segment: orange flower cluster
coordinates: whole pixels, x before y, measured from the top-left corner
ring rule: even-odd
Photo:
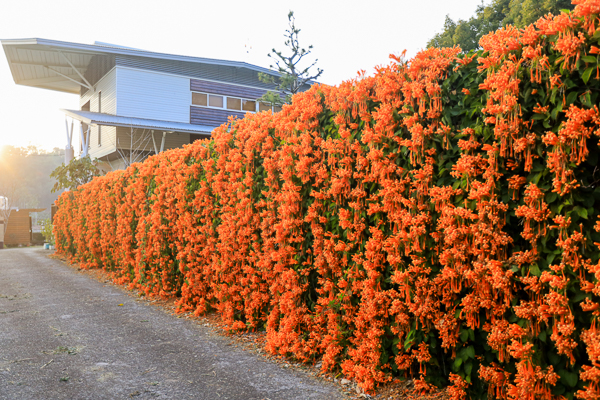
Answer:
[[[600,398],[600,335],[596,329],[600,311],[600,222],[596,204],[600,199],[598,166],[600,114],[597,108],[600,86],[578,62],[599,38],[595,31],[600,4],[597,0],[577,0],[574,13],[546,17],[524,29],[508,27],[481,38],[482,51],[464,56],[458,48],[427,49],[408,61],[399,56],[371,76],[361,75],[338,86],[315,85],[277,113],[257,113],[216,128],[211,139],[156,155],[123,171],[110,173],[61,196],[54,224],[58,250],[87,268],[105,268],[119,282],[153,295],[176,298],[180,311],[219,312],[230,330],[266,329],[268,351],[310,363],[321,357],[323,368],[357,380],[367,390],[396,376],[413,376],[417,387],[425,391],[435,385],[448,384],[451,398],[481,397],[543,399],[567,397]]]

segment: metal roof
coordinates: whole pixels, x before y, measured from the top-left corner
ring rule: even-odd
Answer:
[[[216,65],[242,68],[274,75],[278,75],[276,71],[243,62],[177,55],[154,52],[98,42],[92,45],[36,38],[29,39],[4,39],[0,40],[4,49],[15,83],[25,85],[78,94],[80,93],[80,86],[86,84],[83,76],[90,63],[92,57],[105,55],[110,56],[120,55],[142,57],[153,59]]]
[[[91,125],[97,125],[123,127],[129,127],[162,131],[167,131],[180,132],[210,135],[215,127],[185,123],[146,119],[131,117],[117,116],[109,114],[86,111],[61,109],[65,114],[86,124]]]

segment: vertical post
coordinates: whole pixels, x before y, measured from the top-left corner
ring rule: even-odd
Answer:
[[[86,140],[85,145],[86,145],[85,152],[85,156],[89,156],[88,155],[90,144],[90,135],[91,127],[92,126],[88,125],[87,130]],[[98,126],[98,129],[100,129],[100,126]]]
[[[155,152],[155,154],[158,154],[159,153],[155,139],[154,134],[154,130],[151,130],[151,135],[152,139]]]
[[[80,125],[80,133],[82,144],[82,152],[81,156],[82,158],[88,156],[89,143],[90,133],[91,126],[89,125],[88,124],[87,131],[84,135],[83,129],[83,125],[81,123]]]
[[[129,167],[132,163],[133,151],[133,143],[134,137],[133,139],[134,131],[133,127],[131,127],[130,143],[129,160]]]
[[[163,152],[164,150],[165,143],[166,137],[167,132],[163,132],[163,136],[161,142],[161,146],[160,151]]]
[[[83,154],[85,150],[85,139],[83,130],[83,126],[84,125],[80,124],[80,131],[81,149],[81,153],[80,157],[83,157]]]
[[[73,125],[73,120],[71,124],[71,128],[69,131],[69,127],[67,118],[65,118],[66,129],[67,139],[67,144],[65,148],[65,165],[69,164],[69,163],[74,157],[74,151],[72,147]]]

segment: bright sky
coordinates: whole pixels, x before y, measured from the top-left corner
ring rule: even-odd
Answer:
[[[294,10],[301,45],[313,45],[313,55],[324,72],[319,81],[333,85],[354,77],[360,69],[372,75],[375,66],[388,64],[390,53],[399,54],[406,48],[409,58],[425,47],[428,40],[442,29],[446,13],[453,19],[468,19],[482,0],[343,0],[257,0],[253,1],[157,0],[111,0],[95,1],[69,0],[54,1],[42,0],[2,0],[0,7],[0,39],[40,38],[90,44],[96,41],[105,42],[159,52],[248,62],[268,68],[272,60],[267,56],[271,49],[285,50],[283,33],[287,27],[287,11]],[[76,95],[17,85],[13,81],[3,50],[0,56],[0,146],[8,144],[18,146],[32,144],[48,149],[66,146],[65,117],[59,108],[78,109],[78,100]]]

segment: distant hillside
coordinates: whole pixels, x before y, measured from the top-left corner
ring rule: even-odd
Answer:
[[[64,150],[56,148],[50,152],[31,146],[26,147],[2,146],[0,150],[0,196],[4,194],[5,188],[16,184],[16,206],[20,208],[45,208],[49,209],[51,204],[55,201],[60,193],[51,193],[54,182],[49,176],[52,171],[64,161]]]

